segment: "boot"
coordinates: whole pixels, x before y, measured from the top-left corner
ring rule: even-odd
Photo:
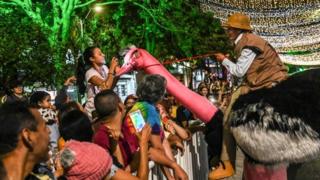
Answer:
[[[234,169],[230,161],[222,161],[220,162],[218,167],[211,171],[210,172],[208,176],[208,180],[215,180],[229,177],[233,175],[234,175]]]

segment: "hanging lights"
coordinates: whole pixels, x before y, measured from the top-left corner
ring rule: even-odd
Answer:
[[[209,11],[214,12],[215,17],[225,21],[229,15],[237,12],[241,12],[250,16],[252,26],[257,34],[258,34],[269,42],[280,53],[282,58],[285,63],[299,65],[320,65],[320,0],[199,0],[203,11]]]

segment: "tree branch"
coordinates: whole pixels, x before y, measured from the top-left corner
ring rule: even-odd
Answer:
[[[182,30],[174,29],[167,27],[164,26],[159,23],[156,18],[150,10],[144,6],[136,2],[133,2],[133,4],[141,8],[147,12],[152,18],[155,24],[164,29],[167,30],[175,32],[181,31],[179,32],[185,32]]]
[[[59,26],[61,19],[59,12],[59,6],[61,9],[60,3],[62,2],[59,0],[50,0],[52,5],[53,11],[53,22],[52,29],[54,29],[54,31],[58,31],[56,30],[60,27]]]
[[[32,7],[32,3],[31,0],[24,0],[24,3],[28,5],[30,7]]]
[[[61,0],[57,0],[59,6],[62,11],[63,8],[63,1]]]
[[[121,4],[125,2],[125,0],[120,0],[122,1],[112,1],[101,3],[97,3],[98,6],[108,5],[115,4]]]
[[[85,3],[79,4],[75,6],[75,9],[87,6],[91,4],[97,0],[92,0],[90,1],[89,1]]]
[[[17,3],[11,2],[6,2],[0,1],[0,5],[11,5],[15,6],[16,4]]]
[[[45,28],[48,28],[48,24],[43,21],[40,14],[39,13],[39,12],[32,10],[32,2],[29,0],[24,0],[24,2],[21,0],[11,0],[11,1],[16,4],[15,5],[20,7],[34,22],[41,26]]]
[[[18,0],[13,0],[11,1],[22,7],[22,9],[24,5],[22,1]]]
[[[66,11],[68,16],[70,17],[72,12],[74,9],[74,0],[67,0],[69,1],[67,9],[67,11]]]
[[[68,6],[69,0],[64,0],[62,8],[63,15],[65,11],[66,12]]]

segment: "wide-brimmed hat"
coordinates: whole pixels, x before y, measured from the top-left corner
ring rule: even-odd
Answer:
[[[224,27],[231,28],[235,28],[239,29],[252,31],[253,30],[251,26],[250,25],[250,20],[249,16],[246,15],[241,13],[235,13],[228,17],[227,22],[223,23],[222,26]]]

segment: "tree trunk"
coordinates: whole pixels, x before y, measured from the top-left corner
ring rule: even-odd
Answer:
[[[66,43],[68,40],[70,29],[71,20],[70,17],[66,17],[63,19],[62,26],[62,32],[61,36],[62,44],[66,44]]]

